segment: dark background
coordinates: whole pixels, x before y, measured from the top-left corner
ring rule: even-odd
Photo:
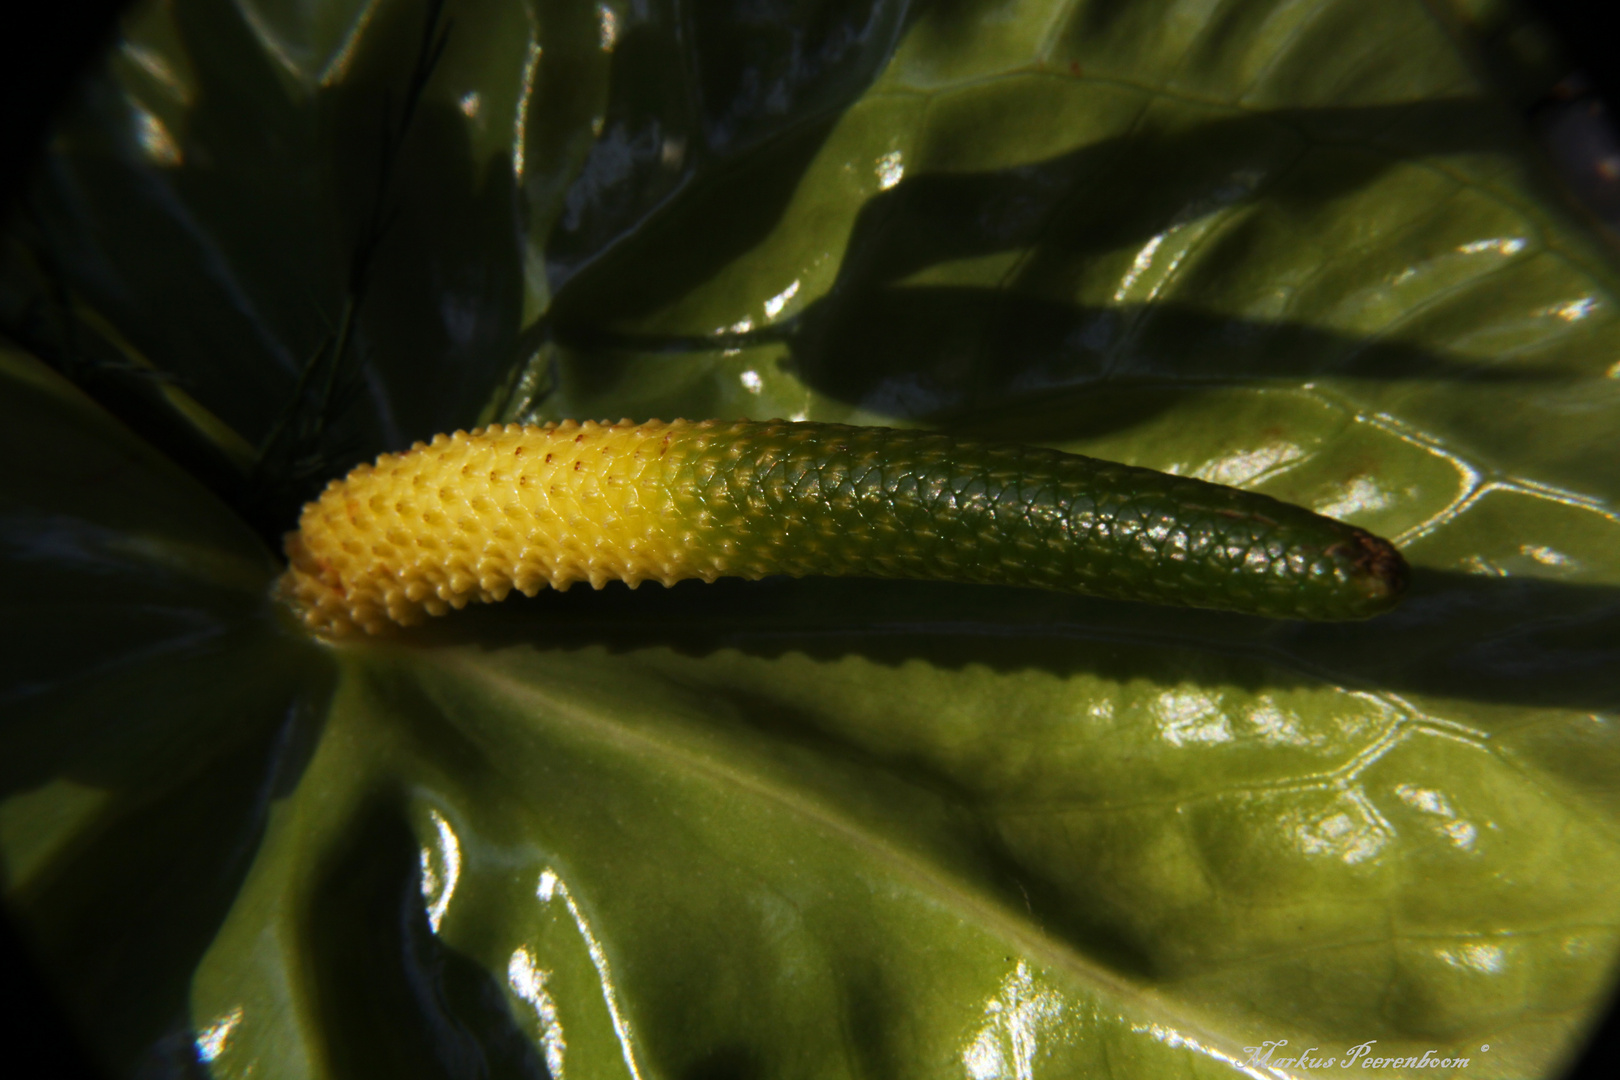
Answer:
[[[0,214],[11,204],[61,103],[68,97],[80,74],[110,40],[115,19],[128,0],[57,0],[45,3],[12,3],[0,18]],[[1613,31],[1613,0],[1521,0],[1522,5],[1535,12],[1563,45],[1572,78],[1548,90],[1526,109],[1526,125],[1550,144],[1552,155],[1571,175],[1570,186],[1597,216],[1620,228],[1620,182],[1599,180],[1595,169],[1583,167],[1581,159],[1615,150],[1612,118],[1620,113],[1620,35]],[[36,1073],[66,1080],[99,1077],[64,1020],[43,977],[15,931],[0,915],[0,1060],[23,1070],[27,1061],[39,1062]],[[1620,1001],[1616,999],[1589,1049],[1568,1075],[1569,1080],[1596,1080],[1616,1075],[1613,1062],[1620,1061]]]

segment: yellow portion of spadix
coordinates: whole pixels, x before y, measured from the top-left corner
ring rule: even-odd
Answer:
[[[544,427],[508,425],[444,436],[357,468],[304,508],[298,532],[287,534],[285,545],[290,564],[280,588],[310,628],[327,633],[378,632],[391,623],[408,626],[474,600],[498,601],[514,588],[531,596],[547,585],[560,590],[583,580],[600,589],[609,580],[673,582],[694,576],[711,581],[725,569],[693,532],[703,515],[684,515],[676,503],[681,467],[694,445],[703,445],[706,425],[682,421],[635,424],[626,420],[614,425],[570,421]]]

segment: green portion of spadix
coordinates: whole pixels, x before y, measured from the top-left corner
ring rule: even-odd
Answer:
[[[1406,565],[1388,543],[1351,526],[1257,493],[1040,448],[993,444],[926,433],[822,424],[711,424],[671,446],[683,459],[673,479],[677,510],[693,521],[695,542],[714,549],[726,573],[861,576],[1027,586],[1130,600],[1224,609],[1271,616],[1330,620],[1365,617],[1390,608],[1405,588]]]

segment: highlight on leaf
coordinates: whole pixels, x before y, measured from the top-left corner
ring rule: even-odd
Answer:
[[[334,635],[406,626],[469,604],[588,581],[594,587],[738,576],[857,576],[1010,585],[1291,618],[1335,620],[1370,617],[1392,607],[1406,587],[1407,565],[1390,543],[1355,527],[1257,493],[1037,447],[959,440],[933,433],[807,422],[621,421],[616,424],[569,421],[542,426],[502,425],[448,435],[360,466],[304,508],[299,528],[285,543],[290,566],[279,588],[310,628]]]

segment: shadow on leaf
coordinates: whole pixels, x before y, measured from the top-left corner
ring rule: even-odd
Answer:
[[[93,693],[40,729],[38,738],[14,737],[17,727],[47,719],[32,708],[8,714],[3,795],[16,794],[54,777],[101,789],[91,817],[22,882],[6,882],[8,907],[48,968],[59,974],[58,990],[70,1013],[94,1035],[96,1054],[120,1076],[151,1068],[163,1075],[183,1075],[195,1065],[189,1010],[192,975],[231,907],[258,849],[272,800],[296,783],[326,705],[290,690],[239,705],[235,715],[204,705],[190,710],[171,691],[187,678],[170,670],[147,681],[172,693],[155,707],[128,684],[106,687],[98,706]],[[157,713],[173,721],[164,732]]]
[[[483,967],[445,944],[431,929],[423,906],[417,845],[399,813],[380,799],[354,816],[346,839],[333,850],[319,870],[305,926],[320,1023],[335,1074],[351,1078],[452,1078],[456,1080],[540,1080],[549,1076],[546,1064],[507,1006],[505,989]]]
[[[587,392],[612,386],[626,363],[651,353],[670,357],[776,341],[788,346],[792,371],[815,391],[884,416],[968,426],[1006,407],[1070,405],[1104,430],[1143,418],[1093,416],[1083,400],[1100,386],[1154,382],[1190,395],[1211,384],[1337,376],[1361,379],[1547,380],[1562,376],[1557,370],[1495,367],[1393,340],[1360,338],[1295,322],[1220,315],[1175,302],[1091,306],[1069,302],[1085,269],[1099,258],[1146,243],[1171,227],[1245,204],[1265,204],[1283,216],[1344,198],[1404,161],[1450,154],[1507,151],[1497,105],[1484,100],[1452,99],[1391,106],[1277,110],[1203,122],[1183,130],[1139,129],[1030,165],[979,173],[922,173],[866,200],[856,219],[833,286],[798,315],[759,330],[717,337],[639,334],[632,324],[706,281],[718,267],[663,276],[664,269],[713,254],[711,231],[741,222],[726,191],[675,196],[664,218],[681,225],[665,244],[652,233],[632,245],[645,270],[601,283],[588,302],[571,295],[581,284],[563,287],[552,315],[557,343],[590,358],[570,374]],[[906,280],[948,264],[1015,253],[1019,259],[993,287],[913,283]],[[1201,258],[1207,274],[1224,265],[1245,273],[1246,242],[1238,234]],[[725,251],[763,235],[781,209],[749,225]],[[802,164],[782,158],[776,191]],[[657,267],[657,289],[635,285]],[[1299,163],[1307,148],[1317,151],[1308,169]]]
[[[1362,623],[1311,623],[1137,604],[998,587],[848,579],[685,582],[667,590],[655,585],[633,591],[614,583],[598,594],[584,588],[468,609],[409,633],[425,643],[477,644],[491,648],[520,643],[547,649],[604,647],[618,652],[660,647],[697,657],[728,648],[764,658],[797,652],[822,660],[856,655],[887,666],[920,660],[944,669],[978,665],[1001,671],[1042,670],[1061,676],[1087,671],[1120,682],[1136,679],[1274,688],[1322,684],[1490,703],[1600,711],[1620,707],[1613,671],[1620,666],[1620,587],[1420,569],[1414,571],[1412,592],[1396,612]]]

